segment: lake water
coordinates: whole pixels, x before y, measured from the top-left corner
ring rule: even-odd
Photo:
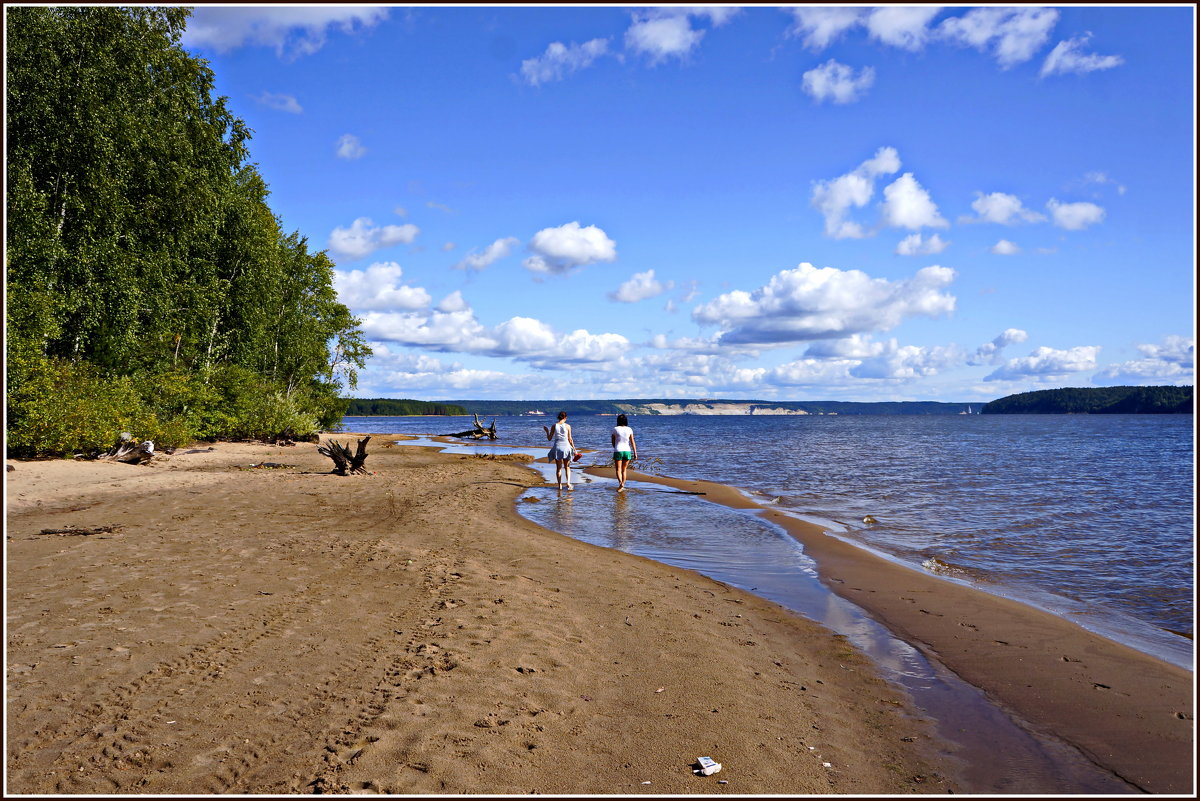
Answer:
[[[1192,416],[1086,415],[810,416],[631,416],[639,447],[639,468],[648,473],[726,483],[771,506],[822,525],[832,533],[897,561],[1067,616],[1090,629],[1180,665],[1191,667],[1194,612],[1194,432]],[[776,590],[794,593],[793,571],[814,572],[803,551],[762,519],[644,483],[621,499],[609,492],[586,492],[612,483],[600,480],[581,485],[569,502],[558,502],[553,487],[526,493],[554,503],[519,503],[523,515],[562,533],[708,573],[717,565],[723,580],[781,602]],[[443,434],[471,427],[463,418],[347,417],[343,429],[371,433]],[[544,456],[546,417],[499,417],[496,424],[504,447]],[[576,445],[599,451],[583,458],[583,465],[607,462],[612,416],[571,417]]]

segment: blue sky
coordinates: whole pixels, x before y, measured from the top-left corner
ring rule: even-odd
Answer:
[[[250,146],[286,232],[297,231],[336,262],[338,295],[360,318],[375,351],[353,394],[362,397],[545,399],[625,397],[985,401],[1016,392],[1066,386],[1194,384],[1195,288],[1195,11],[1192,6],[574,7],[534,6],[199,6],[188,26],[184,47],[211,63],[219,92],[254,132]]]

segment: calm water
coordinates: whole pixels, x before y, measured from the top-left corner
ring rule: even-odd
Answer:
[[[1194,608],[1194,432],[1192,416],[1031,415],[1027,416],[954,415],[950,416],[632,416],[645,472],[728,483],[775,507],[823,524],[830,532],[905,563],[1063,614],[1098,632],[1191,667]],[[720,551],[699,556],[735,573],[733,583],[771,597],[771,584],[783,582],[767,564],[812,571],[800,549],[778,543],[778,532],[754,515],[732,514],[695,496],[671,495],[644,484],[625,501],[577,495],[571,503],[521,504],[522,513],[555,530],[658,559],[669,551],[687,562],[688,540],[708,529],[739,533]],[[346,431],[441,434],[470,427],[460,418],[345,418]],[[576,444],[600,451],[584,457],[583,464],[604,462],[613,417],[572,417]],[[552,418],[501,417],[497,424],[504,446],[546,449],[541,425]],[[621,532],[633,532],[652,520],[660,540],[634,544]]]

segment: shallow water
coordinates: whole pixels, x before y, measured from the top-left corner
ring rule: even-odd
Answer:
[[[1192,667],[1194,599],[1194,442],[1191,415],[952,415],[948,416],[632,416],[643,471],[676,477],[715,481],[741,488],[755,499],[825,526],[830,532],[906,564],[1032,604],[1070,618],[1092,630],[1182,666]],[[687,512],[663,505],[668,495],[659,493],[655,502],[592,513],[613,522],[611,537],[619,536],[618,516],[673,521],[685,516],[688,526],[661,525],[664,538],[677,538],[729,522],[713,503],[683,503]],[[346,430],[428,434],[462,430],[461,418],[346,418]],[[503,445],[544,449],[546,417],[503,417],[497,422]],[[606,462],[612,416],[571,417],[578,446],[598,449],[583,464]],[[738,586],[770,586],[771,571],[748,556],[763,544],[753,539],[718,557],[747,580]],[[569,526],[589,518],[576,514]]]
[[[833,630],[871,658],[883,676],[907,692],[918,709],[928,716],[947,745],[946,755],[959,766],[955,779],[970,793],[1069,793],[1122,794],[1134,789],[1060,742],[1034,734],[989,701],[983,693],[927,659],[913,647],[900,640],[850,602],[830,592],[819,581],[814,565],[794,538],[754,512],[714,505],[693,495],[643,482],[628,482],[626,493],[615,492],[616,481],[573,472],[575,489],[568,491],[555,488],[553,464],[530,464],[548,484],[524,491],[517,507],[523,515],[541,525],[595,545],[612,548],[695,571],[781,604]],[[446,446],[426,438],[416,443],[459,453],[481,454],[515,452],[541,455],[540,450],[468,444]]]

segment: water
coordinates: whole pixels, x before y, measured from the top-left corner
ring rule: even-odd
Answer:
[[[650,473],[723,482],[895,560],[1069,617],[1089,629],[1184,667],[1191,667],[1194,606],[1194,441],[1192,416],[1081,415],[947,416],[632,416],[643,469]],[[632,494],[625,507],[537,523],[586,539],[586,521],[602,517],[608,532],[596,537],[620,537],[621,518],[652,520],[669,541],[718,525],[729,528],[726,511],[694,497],[658,493],[648,505]],[[468,428],[460,418],[345,418],[344,427],[350,431],[435,434]],[[773,577],[745,554],[765,549],[763,539],[729,544],[729,553],[705,555],[740,575],[733,583],[744,588],[769,585]],[[545,450],[544,417],[503,417],[497,422],[502,444]],[[577,446],[599,450],[583,464],[606,460],[612,417],[571,417]],[[767,525],[750,514],[740,516],[751,522],[731,527],[763,530]],[[668,561],[643,542],[641,555]],[[521,504],[522,512],[537,519],[536,504]],[[620,549],[621,541],[596,541]]]

